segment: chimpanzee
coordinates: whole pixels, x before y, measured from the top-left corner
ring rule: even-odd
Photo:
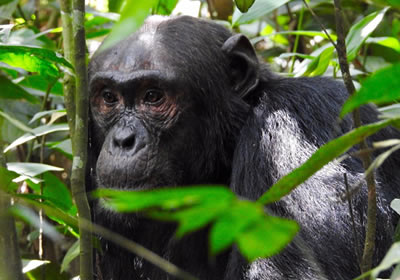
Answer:
[[[342,83],[328,78],[287,78],[272,73],[264,63],[258,59],[246,36],[235,34],[216,23],[186,16],[174,17],[153,16],[147,20],[141,29],[112,48],[95,54],[89,66],[91,117],[91,183],[91,188],[106,188],[144,190],[168,186],[184,186],[202,184],[224,184],[243,198],[255,200],[280,178],[300,165],[323,144],[353,127],[351,117],[338,122],[338,114],[348,94]],[[351,197],[355,223],[353,228],[347,203],[338,198],[345,194],[344,173],[351,187],[362,181],[362,165],[358,159],[351,157],[341,163],[333,161],[279,202],[265,209],[270,213],[296,220],[302,228],[292,243],[279,255],[247,264],[235,247],[212,259],[207,252],[207,228],[176,241],[173,237],[174,225],[148,220],[138,214],[117,214],[98,205],[93,206],[95,221],[141,244],[200,279],[350,279],[360,274],[358,262],[365,233],[367,198],[365,185]],[[382,258],[391,244],[396,218],[389,206],[390,201],[399,195],[399,156],[388,159],[377,173],[378,204],[375,264]],[[103,250],[97,262],[99,279],[172,279],[169,275],[142,259],[107,241],[102,241]],[[372,141],[400,137],[400,133],[393,128],[388,128],[372,137]],[[377,120],[375,109],[369,106],[362,109],[362,118],[365,123]]]

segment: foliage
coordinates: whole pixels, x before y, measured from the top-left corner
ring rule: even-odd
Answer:
[[[75,74],[72,64],[63,55],[59,5],[56,1],[4,0],[0,2],[0,99],[0,146],[6,157],[7,169],[0,167],[0,190],[11,195],[15,202],[10,211],[16,218],[21,255],[30,257],[24,260],[23,272],[31,279],[40,279],[44,267],[46,279],[67,279],[78,274],[74,261],[79,251],[78,217],[75,203],[71,197],[69,175],[73,155],[67,122],[62,85],[64,76]],[[193,188],[164,189],[150,192],[124,192],[109,190],[99,190],[96,195],[109,207],[122,212],[141,211],[150,217],[180,223],[175,236],[180,237],[207,225],[210,226],[210,250],[216,255],[234,243],[248,260],[271,256],[279,252],[294,236],[298,229],[295,222],[271,216],[264,211],[264,205],[279,200],[332,160],[346,152],[350,147],[387,125],[399,126],[400,108],[396,103],[400,97],[400,84],[398,80],[400,69],[400,2],[396,0],[351,1],[343,1],[346,23],[346,43],[350,72],[359,89],[344,105],[341,117],[369,101],[379,105],[383,121],[361,127],[323,146],[301,166],[277,182],[256,202],[247,201],[237,197],[224,186],[200,186]],[[257,0],[253,1],[235,0],[236,7],[228,23],[233,30],[247,33],[261,58],[270,63],[272,68],[289,76],[327,76],[340,79],[338,56],[330,39],[336,40],[332,1],[311,0],[307,2],[323,23],[325,30],[319,25],[308,8],[299,0]],[[111,46],[138,28],[149,14],[167,15],[173,13],[176,5],[185,1],[169,0],[133,1],[109,1],[107,6],[86,7],[85,24],[88,51],[92,54],[106,34],[110,34],[102,48]],[[369,273],[375,278],[379,271],[400,263],[398,243],[395,243],[382,263]],[[376,158],[371,168],[376,168],[394,151],[400,148],[396,140],[375,144],[390,148]],[[54,247],[63,253],[63,260],[49,258]],[[54,246],[44,246],[43,232]],[[205,9],[200,8],[198,14],[206,18]],[[400,266],[393,271],[393,280],[400,270]],[[398,209],[395,202],[392,207]]]

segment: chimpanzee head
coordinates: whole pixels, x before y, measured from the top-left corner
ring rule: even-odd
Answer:
[[[235,147],[235,139],[244,121],[249,108],[246,98],[258,84],[258,62],[254,51],[248,40],[242,35],[233,35],[225,28],[212,22],[185,17],[164,18],[155,16],[148,19],[140,30],[113,47],[101,52],[96,53],[89,66],[92,153],[97,161],[95,168],[98,187],[142,189],[164,186],[209,183],[227,183],[229,179],[231,162]]]

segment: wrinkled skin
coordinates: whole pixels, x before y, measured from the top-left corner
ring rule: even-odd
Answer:
[[[284,78],[270,72],[265,64],[258,60],[248,39],[242,35],[235,35],[216,23],[187,17],[150,17],[140,30],[112,48],[95,54],[89,66],[91,115],[89,184],[91,189],[104,188],[139,190],[170,186],[202,184],[224,184],[244,198],[256,199],[280,178],[304,162],[319,147],[336,136],[353,128],[349,117],[337,125],[337,116],[348,94],[341,83],[325,78]],[[151,221],[135,214],[120,214],[104,209],[95,202],[93,206],[95,221],[141,244],[201,279],[350,279],[360,273],[355,252],[361,245],[354,242],[348,205],[337,198],[345,192],[343,173],[347,174],[351,187],[362,180],[362,166],[359,160],[350,158],[341,163],[332,162],[290,194],[267,209],[270,213],[294,219],[300,224],[301,230],[293,242],[278,256],[247,264],[234,247],[211,260],[208,255],[206,229],[177,241],[173,237],[174,225]],[[97,254],[97,279],[172,279],[166,273],[110,242],[102,240],[103,252]],[[380,260],[390,245],[394,227],[397,219],[389,207],[390,201],[399,195],[398,155],[387,160],[377,174],[378,201],[377,240],[374,263]],[[366,191],[364,187],[351,198],[359,240],[363,240],[366,220]],[[373,141],[400,137],[399,131],[388,127],[373,137]],[[363,122],[376,121],[376,111],[371,107],[365,107],[362,111]]]

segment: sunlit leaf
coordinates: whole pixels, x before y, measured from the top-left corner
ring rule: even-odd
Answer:
[[[158,189],[150,191],[123,191],[107,189],[99,189],[93,193],[97,197],[101,197],[110,206],[115,210],[121,212],[130,212],[143,210],[151,208],[173,209],[185,206],[200,204],[205,201],[210,200],[217,200],[230,199],[234,197],[233,193],[226,187],[217,187],[204,186],[200,187],[173,188],[163,189]]]
[[[239,12],[246,13],[249,9],[253,4],[254,4],[255,0],[235,0],[236,7],[241,11]]]
[[[308,66],[306,72],[302,75],[307,76],[311,76],[309,77],[318,76],[324,74],[330,63],[333,56],[333,53],[334,47],[329,47],[322,51],[321,54],[314,58]]]
[[[250,262],[260,258],[270,257],[280,252],[293,238],[298,231],[299,227],[296,222],[275,217],[268,216],[256,222],[249,228],[239,235],[237,242],[240,251],[246,258]]]
[[[377,44],[393,49],[398,52],[400,52],[400,42],[397,38],[391,37],[379,37],[371,38],[371,37],[366,40],[366,43],[372,43]]]
[[[177,4],[178,2],[178,0],[158,0],[157,4],[156,5],[153,10],[154,15],[155,14],[164,15],[170,15],[173,10]]]
[[[383,10],[372,13],[361,20],[350,28],[348,35],[347,33],[346,42],[348,60],[350,61],[354,60],[359,50],[363,44],[370,35],[376,28],[382,20],[388,8],[384,8]]]
[[[264,207],[260,204],[253,203],[248,201],[238,201],[232,205],[229,210],[224,212],[224,214],[220,216],[211,229],[210,236],[210,249],[212,254],[216,254],[227,248],[229,246],[234,242],[238,235],[255,222],[261,219],[264,215]]]
[[[240,9],[235,9],[235,10],[232,17],[232,25],[235,26],[254,20],[259,18],[271,12],[277,8],[289,2],[289,0],[257,0],[249,9],[246,13],[243,13],[238,10]]]
[[[7,165],[8,170],[12,171],[20,175],[22,175],[21,176],[13,180],[13,182],[20,182],[24,180],[29,177],[33,177],[43,173],[47,171],[63,171],[63,168],[61,168],[45,164],[36,163],[14,162],[8,162]]]
[[[398,119],[394,120],[387,120],[363,126],[349,132],[327,143],[321,147],[302,165],[283,177],[270,188],[258,201],[263,204],[266,204],[278,201],[279,199],[288,194],[295,188],[305,181],[325,165],[345,152],[354,145],[358,143],[363,139],[375,133],[386,126],[391,125],[399,121]]]
[[[67,131],[69,128],[67,124],[56,124],[54,125],[45,125],[37,127],[31,130],[31,132],[25,134],[20,137],[13,142],[8,146],[5,148],[4,153],[14,148],[19,145],[23,144],[37,137],[45,135],[51,133],[61,131]]]
[[[393,210],[395,210],[400,216],[400,199],[394,199],[391,203],[390,205]]]
[[[343,106],[340,116],[342,117],[356,108],[362,105],[372,102],[376,104],[383,104],[393,102],[400,99],[400,62],[387,68],[381,70],[377,72],[373,75],[365,80],[362,84],[362,88],[349,98]]]
[[[0,61],[8,64],[14,67],[18,67],[30,72],[36,72],[42,75],[53,77],[59,77],[59,71],[56,65],[59,64],[66,67],[73,68],[72,65],[61,56],[58,55],[53,51],[45,49],[32,47],[22,46],[0,45]]]
[[[50,261],[44,260],[32,260],[22,259],[22,263],[23,267],[22,271],[24,274],[41,266],[46,264],[50,263]]]

